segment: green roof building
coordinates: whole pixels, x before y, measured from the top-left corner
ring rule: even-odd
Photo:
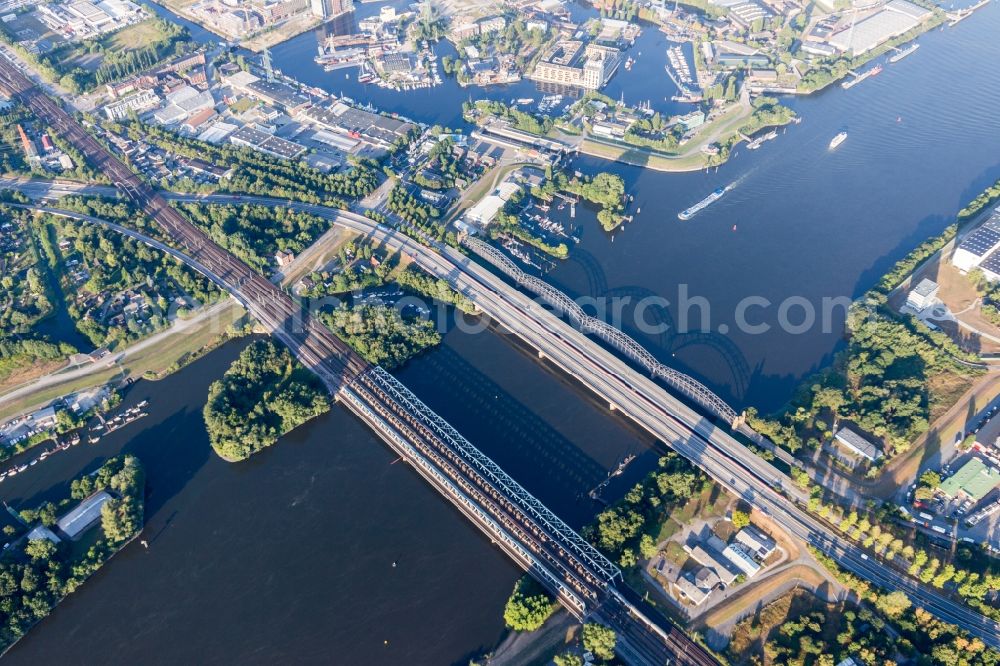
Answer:
[[[950,498],[954,498],[960,493],[967,496],[975,501],[979,501],[998,485],[1000,485],[1000,470],[989,466],[977,457],[973,457],[955,473],[940,484],[939,490]]]

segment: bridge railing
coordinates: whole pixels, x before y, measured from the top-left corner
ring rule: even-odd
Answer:
[[[512,260],[493,246],[472,236],[465,236],[462,244],[504,272],[520,286],[534,293],[560,314],[565,316],[583,332],[595,335],[646,369],[654,377],[660,377],[670,386],[711,413],[732,424],[737,422],[738,415],[732,407],[702,383],[683,373],[660,362],[639,343],[619,329],[597,318],[587,315],[581,307],[567,295],[546,282],[521,270]]]

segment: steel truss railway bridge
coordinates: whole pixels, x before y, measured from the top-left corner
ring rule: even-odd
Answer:
[[[717,663],[708,652],[667,621],[651,619],[630,590],[619,591],[615,584],[621,580],[621,571],[383,369],[366,363],[325,327],[303,313],[289,296],[211,240],[92,136],[57,103],[40,91],[10,62],[0,57],[0,90],[25,104],[39,119],[81,151],[95,167],[110,177],[115,186],[162,228],[178,256],[236,298],[266,328],[322,379],[336,399],[370,427],[400,456],[553,595],[578,619],[594,618],[614,628],[619,636],[619,653],[628,663],[709,665]]]

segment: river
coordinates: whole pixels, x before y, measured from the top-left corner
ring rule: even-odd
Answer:
[[[136,384],[126,402],[150,398],[151,416],[92,447],[78,446],[3,484],[0,495],[15,507],[33,506],[120,449],[136,452],[146,463],[149,475],[147,550],[135,542],[62,605],[7,657],[16,663],[47,661],[292,661],[379,664],[464,664],[476,650],[493,645],[502,634],[501,607],[518,573],[510,562],[339,406],[248,463],[227,466],[210,452],[200,414],[209,382],[219,376],[244,343],[232,343],[162,382]],[[794,295],[811,304],[864,291],[897,259],[951,222],[958,208],[1000,175],[1000,139],[996,119],[1000,90],[992,84],[990,64],[1000,62],[1000,13],[993,4],[956,27],[924,36],[919,51],[847,92],[838,88],[790,102],[805,120],[752,154],[744,148],[716,173],[663,174],[581,157],[577,168],[622,173],[641,213],[624,230],[605,235],[587,210],[576,211],[584,239],[548,278],[575,295],[661,296],[670,300],[669,319],[679,321],[678,288],[706,299],[712,312],[709,333],[639,335],[662,358],[692,372],[739,406],[778,407],[801,379],[828,363],[841,342],[837,316],[825,333],[818,326],[798,335],[777,330],[777,304]],[[614,497],[654,462],[648,438],[632,431],[570,383],[495,334],[470,335],[455,330],[441,347],[411,362],[397,376],[567,521],[581,526],[599,507],[585,496],[627,452],[642,454],[606,496]],[[287,74],[428,123],[461,125],[459,104],[480,89],[462,89],[449,80],[439,88],[402,94],[358,84],[341,73],[325,73],[311,61],[318,38],[311,32],[273,48],[275,66]],[[658,33],[648,28],[636,48],[644,52],[634,69],[615,78],[608,92],[632,102],[649,100],[659,108],[674,90],[654,58],[664,58]],[[776,306],[755,308],[750,318],[773,326],[762,335],[736,331],[734,311],[742,298],[763,296]],[[685,224],[675,215],[717,187],[737,183],[724,198]],[[529,81],[487,93],[495,99],[538,95]],[[845,127],[850,138],[834,152],[826,150],[830,138]],[[360,5],[359,14],[378,10],[376,5]]]

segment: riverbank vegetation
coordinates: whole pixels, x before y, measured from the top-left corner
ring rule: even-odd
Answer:
[[[710,483],[702,472],[676,453],[669,453],[659,459],[657,469],[649,473],[645,479],[633,487],[622,499],[597,515],[596,522],[584,528],[583,535],[606,555],[625,568],[635,566],[640,558],[648,558],[655,555],[657,540],[661,527],[669,517],[672,510],[701,490],[706,483]]]
[[[82,500],[99,491],[107,491],[112,497],[101,509],[101,535],[90,547],[64,539],[57,543],[45,538],[20,538],[5,549],[0,564],[0,649],[5,650],[26,634],[33,625],[45,618],[64,597],[73,592],[120,549],[141,531],[144,519],[145,474],[141,464],[134,456],[126,455],[110,459],[92,475],[83,475],[71,483],[71,497],[59,502],[58,509],[68,511],[74,500]],[[50,526],[55,524],[57,505],[49,503],[30,512],[41,525]]]
[[[506,625],[509,629],[521,632],[530,632],[539,629],[552,614],[558,609],[558,604],[530,575],[526,574],[516,583],[512,593],[505,605],[503,617]]]
[[[268,339],[251,343],[232,364],[222,378],[211,385],[203,414],[212,447],[220,457],[230,462],[243,460],[272,445],[283,435],[329,409],[329,396],[321,381],[312,373],[298,363],[286,349]]]
[[[974,217],[987,208],[1000,200],[1000,180],[989,186],[966,206],[959,211],[958,216],[959,220],[965,220]]]
[[[433,321],[416,316],[405,316],[392,307],[381,305],[367,305],[359,307],[344,306],[320,315],[322,321],[340,338],[368,362],[390,369],[397,367],[427,349],[440,343],[441,335],[437,330]]]
[[[816,449],[830,440],[841,422],[850,422],[882,444],[884,461],[908,450],[917,437],[927,431],[935,414],[947,410],[956,395],[981,372],[975,365],[976,357],[960,348],[942,331],[933,331],[914,317],[900,314],[888,306],[888,295],[917,267],[954,237],[955,227],[950,227],[940,235],[923,243],[896,264],[874,287],[851,306],[846,320],[847,348],[837,355],[831,367],[808,379],[784,408],[770,417],[762,417],[752,408],[747,410],[748,422],[755,430],[793,453],[804,447]],[[872,466],[868,473],[872,477],[878,473],[879,466]]]
[[[463,102],[463,116],[466,121],[482,125],[492,119],[505,121],[513,128],[521,131],[540,136],[546,135],[553,127],[553,119],[546,115],[538,115],[523,111],[514,106],[501,102],[489,100],[477,100],[476,102]]]

